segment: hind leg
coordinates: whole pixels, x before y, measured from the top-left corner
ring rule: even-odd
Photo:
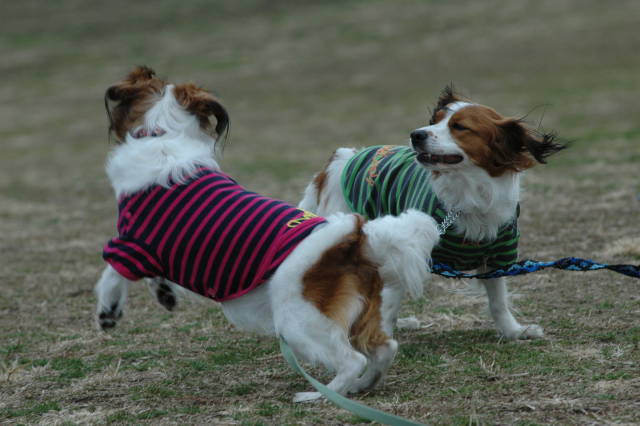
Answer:
[[[171,311],[176,307],[177,303],[177,296],[173,289],[171,283],[163,278],[159,277],[156,277],[149,280],[149,286],[150,290],[154,293],[159,303],[168,310]]]
[[[369,357],[367,367],[364,373],[348,391],[354,393],[375,388],[384,378],[394,359],[398,349],[398,345],[397,341],[393,339],[389,339],[383,344],[377,347]]]
[[[319,363],[336,374],[327,387],[342,395],[346,394],[366,368],[367,358],[361,353],[354,349],[349,339],[348,333],[350,321],[342,322],[329,318],[305,301],[299,300],[295,296],[288,299],[282,298],[273,311],[276,334],[281,335],[288,343],[296,355],[312,364]],[[357,316],[362,307],[360,301],[354,298],[351,302],[346,305],[343,313],[348,317]],[[302,392],[296,394],[293,401],[297,402],[310,401],[320,398],[321,394],[317,392]]]
[[[405,294],[404,287],[386,285],[382,291],[382,304],[380,309],[383,321],[382,326],[385,333],[389,336],[393,336],[394,330],[397,323],[400,329],[402,328],[401,324],[404,319],[399,319],[398,317]]]
[[[116,323],[122,316],[125,303],[126,303],[129,281],[124,278],[114,269],[108,265],[103,272],[101,277],[96,285],[95,292],[98,300],[97,307],[97,322],[103,330],[115,327]]]
[[[353,388],[358,378],[366,368],[367,364],[367,358],[357,351],[348,348],[348,342],[344,342],[345,346],[341,348],[335,348],[342,353],[346,353],[346,357],[333,361],[339,366],[335,378],[326,386],[330,389],[341,395],[346,395],[349,390]],[[293,402],[301,402],[317,400],[323,396],[318,392],[298,392],[294,397]]]

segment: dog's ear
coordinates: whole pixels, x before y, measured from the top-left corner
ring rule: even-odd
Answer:
[[[429,123],[431,125],[436,124],[437,120],[436,116],[438,112],[442,110],[448,105],[455,102],[462,100],[460,96],[455,93],[455,89],[453,83],[450,83],[443,89],[438,99],[437,103],[435,107],[431,113],[431,117]]]
[[[154,71],[150,68],[146,66],[137,66],[121,81],[107,88],[104,97],[105,108],[109,122],[109,133],[114,132],[119,140],[123,139],[129,125],[137,119],[140,114],[135,111],[135,106],[151,95],[160,93],[165,84],[163,80],[157,78]]]
[[[521,120],[510,118],[499,120],[496,124],[499,130],[497,138],[498,145],[501,147],[502,154],[505,158],[506,162],[510,162],[516,170],[523,170],[531,167],[535,165],[534,160],[539,163],[545,164],[547,157],[568,147],[559,141],[554,133],[540,133],[526,127]]]
[[[155,78],[155,73],[152,69],[146,66],[136,66],[122,81],[109,87],[105,94],[105,100],[117,102],[125,101],[134,97]]]
[[[526,147],[527,149],[539,163],[546,164],[546,158],[568,147],[568,144],[559,142],[556,134],[552,132],[535,133],[529,132],[529,136],[526,141]]]
[[[210,92],[191,83],[186,84],[176,85],[174,89],[174,95],[178,102],[188,111],[193,114],[199,119],[201,127],[206,130],[211,128],[211,123],[209,119],[213,115],[216,119],[215,131],[219,138],[228,130],[229,122],[229,116],[226,110],[222,105]]]

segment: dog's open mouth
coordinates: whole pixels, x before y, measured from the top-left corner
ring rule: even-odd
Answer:
[[[426,153],[421,153],[417,155],[417,160],[422,163],[431,164],[436,164],[440,163],[445,164],[455,164],[459,163],[464,160],[461,155],[453,154],[448,154],[442,155]]]

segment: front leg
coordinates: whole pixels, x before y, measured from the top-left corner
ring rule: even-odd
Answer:
[[[107,265],[102,274],[102,275],[95,288],[95,292],[98,300],[97,305],[97,321],[100,327],[104,330],[115,327],[116,323],[122,316],[127,297],[129,281],[123,277],[111,266]]]
[[[499,332],[508,340],[525,339],[533,339],[543,337],[544,334],[541,326],[533,324],[529,325],[521,325],[514,317],[510,311],[509,306],[508,292],[505,277],[489,279],[480,280],[486,289],[491,315]]]

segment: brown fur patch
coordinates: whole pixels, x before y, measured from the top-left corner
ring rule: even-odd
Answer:
[[[131,72],[120,82],[108,88],[105,94],[105,104],[110,122],[109,131],[115,134],[118,142],[122,142],[127,132],[142,123],[141,121],[144,115],[161,94],[166,82],[156,77],[154,71],[150,68],[143,66],[138,66]],[[108,101],[118,102],[110,109]]]
[[[303,277],[303,297],[316,306],[324,315],[340,324],[348,332],[352,345],[358,350],[366,354],[389,339],[382,329],[380,308],[382,301],[381,294],[383,283],[376,266],[364,256],[363,252],[366,236],[362,229],[363,219],[358,217],[355,231],[347,235],[344,239],[324,253],[318,261]],[[349,310],[359,298],[362,304],[362,309],[353,323],[349,324]]]
[[[526,128],[516,120],[503,117],[494,110],[488,107],[480,105],[472,105],[464,108],[456,112],[449,120],[448,124],[450,132],[474,164],[485,169],[493,177],[497,177],[508,171],[521,171],[531,167],[536,163],[526,150],[526,141],[530,136]]]
[[[313,184],[316,190],[316,204],[319,205],[321,200],[322,192],[324,190],[328,176],[328,172],[325,168],[314,176],[313,180]]]
[[[329,167],[336,157],[336,151],[334,151],[332,155],[326,163],[322,170],[314,176],[313,181],[316,191],[316,204],[319,206],[322,198],[322,192],[326,186],[327,181],[329,173],[328,171]]]
[[[433,117],[430,124],[435,124],[441,121],[446,115],[446,111],[445,109],[441,109],[434,112]]]
[[[436,105],[432,113],[429,124],[432,125],[436,123],[442,119],[446,113],[446,107],[450,104],[464,99],[457,94],[456,95],[454,88],[452,84],[445,87],[442,91],[439,97]]]
[[[216,133],[220,136],[228,127],[229,119],[227,112],[217,99],[208,91],[191,83],[175,85],[174,94],[179,103],[198,118],[200,126],[203,130],[208,131],[212,129],[212,125],[210,118],[212,115],[216,117],[217,123],[215,129]]]

